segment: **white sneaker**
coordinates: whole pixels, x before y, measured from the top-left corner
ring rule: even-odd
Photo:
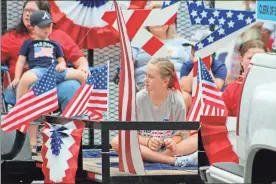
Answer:
[[[197,151],[189,155],[178,157],[176,157],[175,164],[173,164],[177,167],[193,166],[199,165],[198,164],[198,153]]]

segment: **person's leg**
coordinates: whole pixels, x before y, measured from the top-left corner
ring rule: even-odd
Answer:
[[[176,155],[188,155],[193,153],[197,151],[198,149],[198,138],[197,134],[195,135],[193,135],[189,137],[188,138],[183,140],[176,145],[176,151],[173,153]]]
[[[29,136],[30,140],[30,144],[32,153],[36,153],[37,152],[36,147],[37,149],[37,138],[38,124],[30,124],[29,128],[28,129]]]
[[[17,101],[25,94],[26,94],[30,86],[38,80],[38,76],[33,71],[29,70],[30,71],[25,72],[21,78],[18,85],[17,90],[16,97],[16,101]]]
[[[140,145],[141,154],[143,159],[143,160],[153,162],[163,163],[168,164],[174,165],[175,161],[175,158],[173,156],[165,155],[164,153],[160,152],[153,151],[147,147],[142,145]],[[111,142],[111,145],[114,150],[114,151],[118,153],[119,147],[119,145],[118,136],[117,136],[113,138]]]
[[[30,141],[31,150],[34,155],[35,155],[37,150],[36,151],[37,145],[37,134],[39,122],[31,122],[28,128],[29,137]],[[34,86],[37,81],[48,71],[48,68],[44,68],[36,67],[38,68],[34,68],[24,73],[24,75],[28,75],[28,73],[30,73],[34,75],[37,80],[36,80],[29,85],[27,90],[33,86]]]
[[[87,77],[85,73],[79,70],[74,69],[70,68],[66,70],[68,70],[66,73],[66,79],[71,80],[77,80],[82,84],[84,84],[86,80]]]

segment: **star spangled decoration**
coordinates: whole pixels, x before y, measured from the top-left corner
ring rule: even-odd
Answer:
[[[188,1],[186,0],[190,17],[191,23],[201,25],[216,25],[217,29],[208,36],[195,45],[196,54],[202,58],[203,58],[212,54],[219,48],[223,47],[228,43],[234,38],[243,32],[256,24],[256,17],[255,12],[250,11],[230,10],[221,10],[217,9],[205,8],[203,1]]]
[[[44,183],[75,183],[75,175],[77,170],[78,164],[78,159],[79,149],[81,145],[81,139],[85,125],[81,120],[75,120],[69,122],[65,124],[52,124],[45,122],[42,132],[43,142],[41,154],[43,162],[42,170],[44,175]],[[54,152],[52,151],[54,147]]]
[[[61,127],[57,129],[55,129],[52,131],[50,132],[52,132],[50,145],[51,145],[52,154],[56,156],[58,156],[60,154],[61,144],[63,144],[62,138],[67,137],[68,137],[68,135],[62,132],[68,128],[64,127]]]
[[[171,1],[164,1],[162,5],[161,9],[165,8],[178,2],[180,0],[173,0]]]

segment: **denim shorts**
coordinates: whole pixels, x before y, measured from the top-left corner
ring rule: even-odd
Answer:
[[[48,70],[48,68],[38,67],[36,67],[27,71],[30,71],[36,74],[39,80]],[[68,71],[68,69],[66,69],[62,72],[56,72],[55,70],[56,78],[56,82],[59,83],[66,80],[66,75]]]

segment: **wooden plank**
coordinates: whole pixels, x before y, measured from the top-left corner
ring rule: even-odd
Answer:
[[[83,158],[83,169],[87,171],[92,172],[96,174],[102,175],[102,168],[100,164],[101,162],[101,158]],[[147,170],[146,173],[146,175],[168,175],[166,176],[175,175],[197,175],[199,171],[195,170],[184,170],[186,171],[180,170]],[[132,174],[119,171],[119,169],[118,168],[110,167],[110,172],[111,176],[130,176],[134,174]],[[33,159],[37,161],[42,162],[42,160],[41,156],[33,156]],[[110,157],[110,162],[118,162],[118,157]]]

